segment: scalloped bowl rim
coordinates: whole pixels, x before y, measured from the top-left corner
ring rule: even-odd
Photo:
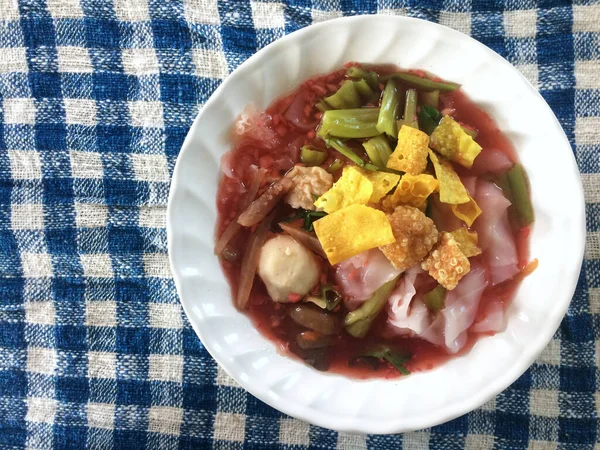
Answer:
[[[527,101],[537,104],[541,101],[547,110],[544,125],[557,135],[556,147],[563,162],[563,177],[571,196],[571,204],[566,206],[569,217],[561,217],[573,232],[570,236],[570,248],[562,249],[561,260],[567,261],[570,268],[561,283],[562,290],[547,318],[535,332],[521,354],[516,355],[512,365],[502,368],[499,375],[483,388],[456,402],[428,412],[412,415],[409,410],[399,410],[394,417],[367,417],[358,415],[342,417],[315,405],[285,397],[273,391],[272,387],[248,376],[245,369],[252,364],[260,364],[256,359],[244,363],[223,352],[224,348],[215,340],[215,335],[205,329],[194,315],[198,313],[196,306],[203,301],[188,293],[191,283],[185,280],[188,274],[183,266],[184,250],[179,240],[182,227],[180,212],[191,206],[179,206],[186,198],[184,193],[189,177],[182,161],[196,151],[191,142],[198,138],[201,122],[206,121],[219,102],[226,101],[229,89],[239,80],[261,71],[260,64],[283,50],[293,51],[324,28],[349,30],[372,22],[382,26],[419,27],[424,32],[435,31],[489,57],[491,65],[517,72],[510,63],[484,45],[461,33],[441,25],[419,19],[399,16],[355,16],[337,19],[312,25],[285,36],[260,50],[234,70],[215,91],[198,114],[184,142],[173,173],[167,211],[167,231],[169,259],[177,290],[184,310],[194,330],[208,351],[226,372],[250,393],[271,406],[289,415],[317,425],[341,431],[355,431],[369,433],[395,433],[424,428],[442,423],[469,412],[485,403],[505,389],[526,371],[552,338],[567,310],[576,286],[582,262],[585,242],[585,215],[583,191],[578,169],[568,140],[558,121],[541,96],[523,76],[518,74],[529,90]],[[327,394],[333,403],[340,401],[334,397],[339,386],[367,386],[374,391],[382,383],[397,387],[401,381],[376,379],[366,380],[355,380],[336,375],[319,373],[283,356],[272,356],[270,363],[277,369],[283,358],[304,376],[324,383],[333,378],[335,384]],[[535,278],[538,287],[547,280]],[[506,332],[483,339],[493,339]],[[296,85],[305,80],[297,78]],[[231,302],[231,297],[220,300]],[[420,373],[410,377],[423,377]],[[210,230],[211,240],[215,230]],[[268,345],[275,346],[264,338]],[[435,371],[445,369],[443,365]],[[217,209],[215,200],[212,208]],[[538,215],[537,204],[533,202]],[[560,216],[561,212],[551,211]],[[312,375],[305,370],[312,370]]]

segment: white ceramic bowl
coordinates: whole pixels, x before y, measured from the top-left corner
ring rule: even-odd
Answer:
[[[334,20],[304,28],[267,46],[238,67],[213,94],[192,125],[176,164],[170,192],[167,225],[170,260],[178,292],[186,314],[206,348],[228,374],[252,394],[282,412],[317,425],[338,430],[377,433],[403,432],[436,425],[471,411],[502,391],[523,373],[551,339],[570,303],[580,271],[585,239],[584,199],[579,173],[567,139],[552,111],[526,79],[504,59],[483,45],[461,33],[433,23],[405,17],[361,16]],[[229,286],[213,253],[219,157],[232,147],[228,131],[245,106],[252,101],[260,110],[310,77],[335,70],[350,61],[397,64],[402,67],[423,69],[462,84],[464,91],[495,119],[501,130],[511,140],[529,174],[536,219],[531,238],[531,256],[539,259],[539,268],[522,283],[509,310],[507,331],[480,340],[468,354],[455,358],[436,369],[395,380],[355,380],[332,374],[322,373],[278,353],[274,344],[257,332],[248,317],[233,308]]]

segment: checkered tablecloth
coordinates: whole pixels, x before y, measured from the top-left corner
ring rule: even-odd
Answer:
[[[591,449],[599,438],[600,329],[600,4],[593,1],[572,3],[559,0],[338,1],[126,0],[0,0],[0,449],[196,449],[200,448],[439,449]],[[217,367],[193,332],[180,307],[167,262],[165,215],[169,182],[176,157],[193,118],[224,77],[251,54],[281,36],[312,23],[344,15],[375,13],[413,16],[445,24],[475,37],[511,61],[541,92],[558,117],[572,144],[583,176],[587,205],[587,250],[577,292],[557,335],[531,369],[506,391],[480,409],[444,425],[404,435],[372,436],[333,432],[284,416],[245,392]]]

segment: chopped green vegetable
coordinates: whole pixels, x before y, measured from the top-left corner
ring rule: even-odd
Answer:
[[[476,139],[478,135],[478,134],[477,130],[463,126],[462,127],[463,131],[474,139]]]
[[[313,222],[327,215],[327,213],[323,211],[315,211],[303,209],[298,209],[294,215],[281,221],[287,223],[299,219],[303,219],[304,223],[302,227],[305,231],[311,232],[314,231]]]
[[[418,88],[425,90],[437,90],[442,92],[446,92],[453,91],[459,88],[460,84],[445,82],[437,82],[432,80],[428,78],[422,77],[408,73],[394,73],[396,74],[391,74],[385,77],[387,79],[399,79]]]
[[[405,124],[414,128],[417,123],[416,129],[418,126],[416,117],[417,101],[417,91],[414,89],[410,89],[406,91],[406,96],[404,114],[403,121],[404,119]]]
[[[425,304],[430,310],[434,311],[438,311],[444,308],[445,297],[446,293],[446,290],[443,286],[439,285],[438,286],[424,295],[423,299]]]
[[[396,348],[383,344],[377,344],[370,348],[358,357],[361,358],[375,358],[380,360],[382,359],[393,365],[398,371],[404,375],[408,375],[411,373],[405,368],[404,364],[411,359],[412,355],[404,349]]]
[[[388,160],[391,154],[392,154],[392,150],[389,144],[388,140],[384,134],[377,136],[372,138],[366,141],[362,144],[364,148],[372,163],[376,166],[381,169],[385,168]]]
[[[437,89],[433,91],[427,92],[421,92],[419,93],[420,99],[422,104],[428,105],[432,107],[437,109],[439,105],[439,101],[440,93]]]
[[[359,108],[362,103],[360,96],[353,81],[347,79],[334,94],[324,98],[325,102],[335,109],[340,109]]]
[[[534,214],[529,195],[528,181],[524,170],[521,164],[516,164],[506,174],[508,182],[510,187],[510,191],[517,218],[521,226],[526,226],[532,223],[534,219]]]
[[[324,111],[318,132],[318,136],[323,137],[328,135],[343,138],[366,138],[375,136],[381,133],[377,130],[377,123],[380,109],[376,108],[358,108],[354,109],[347,109]]]
[[[332,109],[324,100],[321,100],[316,103],[316,107],[319,111],[324,112],[329,110]]]
[[[383,93],[379,115],[376,126],[379,133],[385,133],[395,138],[397,137],[397,128],[396,121],[398,117],[399,111],[398,89],[395,80],[389,80],[387,83]]]
[[[356,164],[362,167],[366,164],[353,150],[346,146],[342,140],[335,138],[323,138],[327,146],[332,147],[343,155],[345,156]]]
[[[307,166],[318,166],[322,164],[327,158],[327,154],[326,152],[314,149],[309,146],[303,146],[301,150],[300,158],[302,162]]]
[[[427,134],[430,135],[439,124],[439,123],[442,118],[442,116],[438,110],[428,105],[422,104],[418,116],[419,121],[420,129]]]
[[[397,277],[381,286],[378,290],[357,309],[351,312],[345,317],[344,324],[347,332],[351,335],[358,338],[362,338],[366,336],[373,321],[382,310],[386,303],[388,298],[395,286],[398,279]]]
[[[373,89],[378,89],[379,80],[378,73],[371,71],[366,71],[359,67],[354,66],[347,69],[346,75],[351,78],[358,79],[364,79],[369,85]]]
[[[344,165],[343,161],[339,159],[335,159],[329,166],[327,169],[326,169],[328,173],[334,173],[342,169]]]
[[[311,302],[323,309],[330,311],[337,307],[341,302],[342,298],[341,294],[337,291],[330,285],[325,284],[321,286],[320,291],[320,296],[307,296],[304,301]]]
[[[360,96],[365,103],[375,103],[378,99],[378,94],[372,90],[368,83],[363,79],[354,82],[355,87]]]

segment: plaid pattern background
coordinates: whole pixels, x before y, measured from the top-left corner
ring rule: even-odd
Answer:
[[[0,449],[192,449],[205,448],[374,449],[393,448],[416,449],[592,449],[599,438],[600,375],[600,4],[593,1],[531,0],[359,1],[343,0],[243,1],[221,0],[0,0]],[[480,409],[444,425],[404,435],[371,436],[332,432],[286,417],[246,393],[216,366],[193,332],[180,308],[167,262],[165,215],[170,177],[178,151],[196,113],[225,76],[255,51],[285,34],[312,23],[344,15],[375,13],[410,15],[445,24],[473,36],[515,64],[541,92],[559,118],[575,151],[586,189],[588,245],[577,292],[557,335],[532,368],[507,390]]]

